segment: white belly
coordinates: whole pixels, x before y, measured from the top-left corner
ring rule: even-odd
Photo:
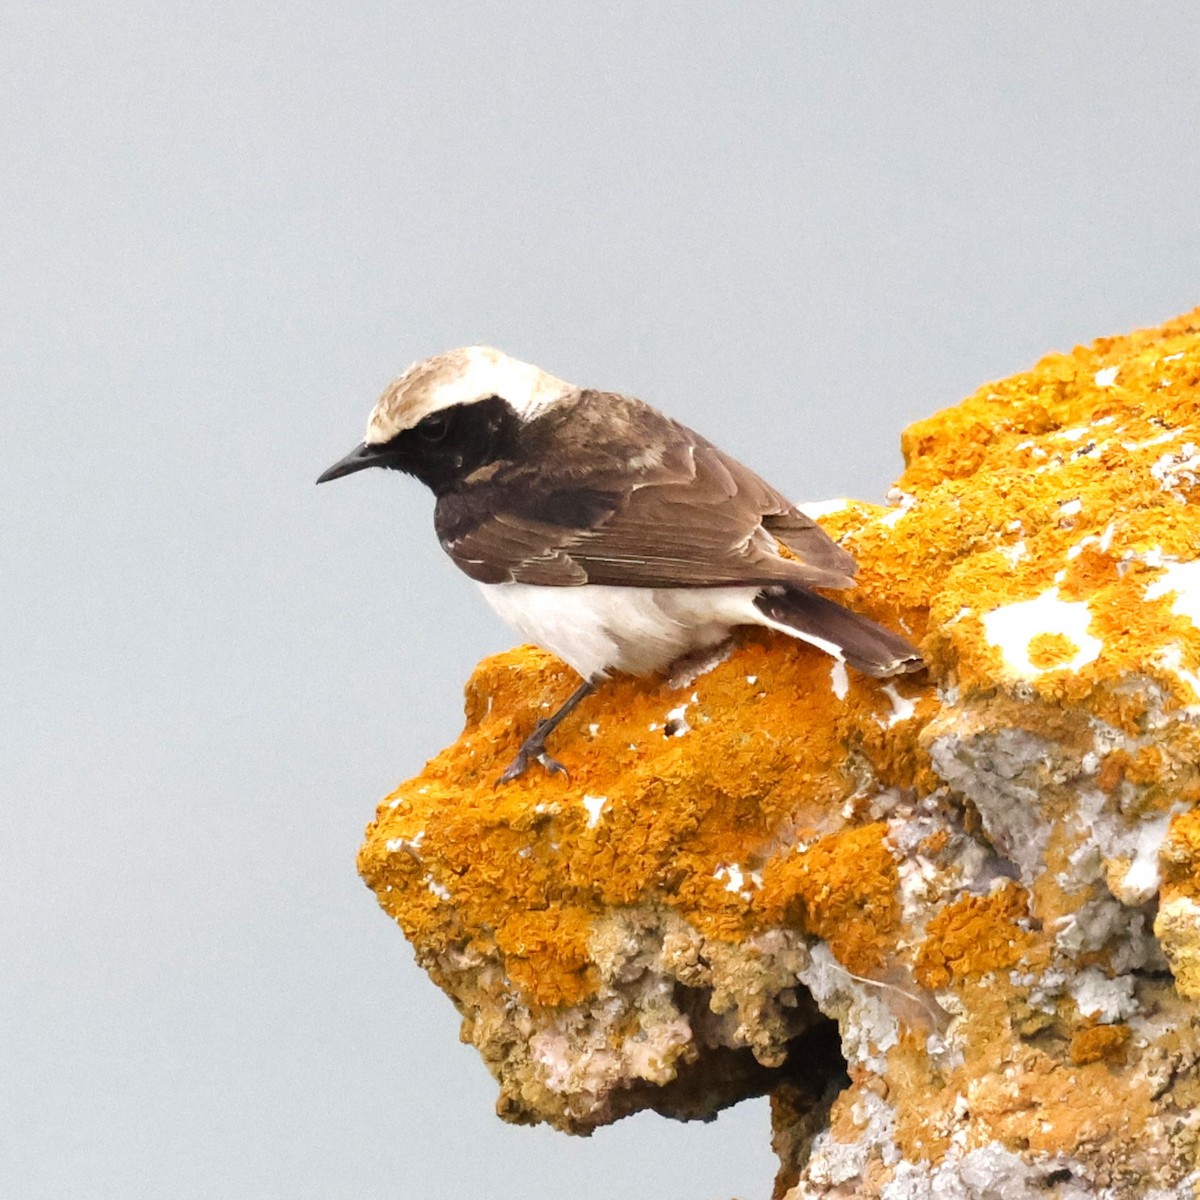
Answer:
[[[642,676],[663,669],[683,654],[717,645],[735,625],[767,623],[752,603],[759,587],[664,589],[595,585],[572,587],[545,587],[516,583],[478,585],[492,609],[529,640],[564,660],[587,680],[614,671]]]

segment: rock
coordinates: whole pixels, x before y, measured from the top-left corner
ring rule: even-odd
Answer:
[[[531,774],[505,789],[492,786],[522,737],[576,685],[569,670],[529,647],[484,661],[468,685],[464,734],[381,804],[360,856],[361,873],[463,1016],[463,1038],[476,1046],[500,1084],[500,1115],[582,1134],[640,1108],[700,1119],[745,1096],[770,1091],[780,1169],[776,1196],[915,1198],[1192,1197],[1200,1132],[1200,463],[1200,310],[1162,326],[1051,357],[904,432],[905,471],[890,509],[852,501],[822,507],[822,522],[859,560],[861,585],[846,602],[920,641],[930,674],[873,682],[788,639],[745,630],[725,660],[686,684],[621,678],[605,685],[562,724],[553,744],[572,779]]]

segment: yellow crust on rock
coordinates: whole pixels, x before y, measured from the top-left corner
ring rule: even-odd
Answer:
[[[827,942],[837,959],[849,970],[862,975],[884,965],[896,941],[900,917],[896,863],[886,843],[887,826],[879,822],[827,836],[806,851],[775,862],[765,877],[760,912],[775,924],[791,921]]]
[[[1182,895],[1200,903],[1200,809],[1193,809],[1175,818],[1172,822],[1167,840],[1162,853],[1164,880],[1163,895],[1168,896]]]
[[[548,655],[526,648],[485,660],[468,687],[468,725],[459,741],[384,801],[360,855],[360,872],[419,949],[440,950],[465,934],[494,941],[518,990],[538,1006],[575,1003],[587,990],[588,916],[648,899],[670,906],[709,935],[736,941],[792,918],[830,931],[856,968],[879,962],[896,920],[895,876],[880,826],[842,831],[836,806],[864,780],[877,787],[911,789],[929,772],[927,758],[903,727],[920,722],[923,686],[906,679],[891,686],[918,705],[912,717],[889,727],[894,705],[872,682],[852,680],[846,706],[831,706],[830,661],[814,649],[750,632],[734,657],[678,693],[659,681],[616,679],[583,704],[559,730],[572,775],[570,784],[535,770],[508,787],[494,788],[495,780],[539,714],[558,705],[573,686],[568,671]],[[669,737],[669,713],[684,704],[689,732]],[[799,855],[794,841],[775,847],[782,828],[814,845]],[[831,763],[832,746],[849,759]]]
[[[483,661],[468,684],[463,735],[381,803],[359,856],[361,874],[468,1019],[464,1029],[504,1081],[506,1114],[579,1128],[599,1049],[632,1062],[654,1028],[667,1048],[639,1062],[637,1079],[661,1082],[698,1051],[680,1049],[700,1017],[672,1010],[669,985],[645,1012],[613,1020],[576,1060],[561,1048],[633,981],[637,936],[611,923],[629,912],[678,986],[712,989],[712,1013],[737,1011],[735,1041],[775,1064],[788,1034],[755,1025],[775,954],[799,955],[777,985],[792,1005],[806,948],[829,955],[818,998],[848,1031],[862,1016],[845,996],[885,1006],[899,1023],[894,1038],[863,1018],[850,1089],[831,1112],[836,1141],[863,1136],[868,1093],[894,1110],[895,1148],[911,1162],[936,1163],[996,1141],[1016,1154],[1076,1155],[1099,1164],[1111,1145],[1148,1146],[1143,1132],[1191,1085],[1197,1027],[1163,1021],[1200,988],[1200,563],[1200,310],[1154,328],[1053,355],[906,430],[900,507],[848,502],[821,522],[860,563],[858,586],[838,599],[920,642],[930,674],[881,682],[843,671],[814,648],[758,630],[741,631],[728,658],[682,688],[659,679],[614,678],[581,704],[551,740],[571,780],[531,772],[506,788],[493,784],[535,722],[558,706],[578,682],[557,659],[527,646]],[[1147,928],[1162,866],[1163,903],[1156,930],[1180,988],[1163,979]],[[1187,1120],[1171,1136],[1170,1162],[1185,1165],[1196,1141]],[[891,1169],[878,1157],[862,1168],[861,1195],[876,1195]],[[956,1057],[930,1058],[952,1012]],[[1180,1082],[1163,1094],[1150,1065],[1170,1061]]]
[[[1115,1059],[1122,1055],[1130,1041],[1132,1032],[1128,1025],[1120,1024],[1111,1025],[1094,1025],[1079,1029],[1072,1036],[1070,1052],[1072,1060],[1076,1065],[1084,1065],[1108,1059]]]
[[[844,870],[831,847],[802,868],[772,846],[782,826],[797,840],[838,832],[840,805],[868,778],[873,786],[931,791],[936,785],[919,734],[937,706],[927,684],[906,678],[889,685],[916,708],[905,720],[880,685],[852,674],[844,702],[833,695],[829,658],[787,640],[748,631],[732,658],[680,691],[658,680],[614,679],[563,724],[553,744],[573,773],[570,785],[535,772],[497,791],[492,784],[538,716],[552,710],[574,685],[574,675],[549,655],[525,647],[486,660],[467,688],[468,723],[462,737],[383,803],[361,854],[361,871],[418,946],[477,928],[506,931],[501,949],[543,1004],[568,1002],[586,988],[587,914],[654,895],[714,933],[735,938],[772,924],[786,905],[818,894],[845,895]],[[937,675],[986,693],[1013,673],[982,625],[987,612],[1056,589],[1064,600],[1086,602],[1100,654],[1075,671],[1055,668],[1072,654],[1073,641],[1053,631],[1035,632],[1026,650],[1040,672],[1022,681],[1052,710],[1078,703],[1117,728],[1136,733],[1145,721],[1141,701],[1103,686],[1147,670],[1180,706],[1199,703],[1186,674],[1200,671],[1200,630],[1172,608],[1173,592],[1147,600],[1165,555],[1188,561],[1200,553],[1200,526],[1187,503],[1197,488],[1188,438],[1200,439],[1200,316],[1194,313],[1163,326],[1046,358],[1031,371],[984,387],[964,403],[908,428],[902,440],[908,465],[898,487],[917,501],[901,513],[853,502],[824,522],[860,562],[860,585],[845,602],[918,637],[933,614],[923,648]],[[861,864],[858,887],[877,911],[895,880],[878,854]],[[1195,785],[1200,739],[1193,734],[1192,757],[1170,764],[1174,782]],[[426,868],[386,845],[424,832]],[[683,704],[690,732],[667,737],[668,713]],[[605,797],[600,820],[590,829],[584,796]],[[847,951],[858,965],[880,953],[858,945]],[[551,904],[559,915],[547,939],[545,911]],[[746,887],[731,887],[730,867],[740,871]],[[1130,779],[1141,766],[1130,759],[1122,769]]]
[[[955,979],[977,978],[988,973],[1015,967],[1037,942],[1027,925],[1029,897],[1022,888],[1010,883],[986,897],[968,895],[943,907],[927,925],[924,943],[916,958],[915,973],[919,982],[931,988],[945,988]]]

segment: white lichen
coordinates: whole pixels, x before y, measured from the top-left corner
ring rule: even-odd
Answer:
[[[812,947],[810,962],[799,974],[800,981],[806,986],[821,1011],[838,1022],[843,1054],[850,1065],[861,1065],[871,1072],[882,1075],[886,1073],[886,1052],[899,1041],[899,1021],[888,1002],[891,993],[884,987],[871,985],[872,981],[858,979],[839,963],[826,943],[820,942]]]

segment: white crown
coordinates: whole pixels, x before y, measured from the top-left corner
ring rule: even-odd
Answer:
[[[577,390],[574,386],[548,374],[532,364],[514,359],[491,347],[472,346],[457,349],[415,363],[387,388],[370,414],[365,439],[367,444],[385,443],[402,431],[413,427],[429,414],[457,405],[473,403],[496,395],[507,401],[518,415],[528,418]]]

